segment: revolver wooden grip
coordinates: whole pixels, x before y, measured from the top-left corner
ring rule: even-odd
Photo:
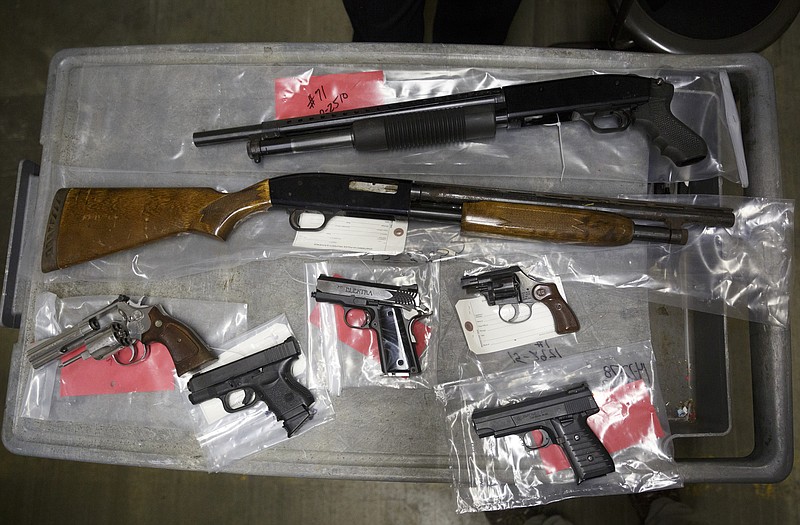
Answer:
[[[554,283],[545,283],[534,286],[533,293],[534,298],[543,303],[550,311],[555,323],[555,330],[557,334],[563,334],[572,333],[578,331],[580,327],[580,323],[572,310],[560,294]]]
[[[142,334],[142,343],[147,344],[155,342],[162,343],[168,350],[174,363],[178,376],[197,369],[217,359],[198,335],[193,329],[166,314],[159,306],[153,306],[148,314],[152,327]]]

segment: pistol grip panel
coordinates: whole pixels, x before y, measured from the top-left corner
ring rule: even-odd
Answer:
[[[668,157],[679,167],[685,166],[698,162],[706,157],[708,149],[705,140],[672,114],[670,106],[674,91],[673,85],[656,78],[651,85],[651,96],[649,102],[638,107],[633,112],[636,121],[642,124],[648,135],[664,156]]]
[[[559,293],[558,289],[554,283],[544,283],[535,286],[533,292],[534,297],[548,308],[554,320],[556,334],[562,334],[572,333],[579,330],[580,324],[572,309]]]
[[[419,374],[421,368],[414,344],[412,343],[409,331],[410,324],[406,323],[401,308],[391,307],[378,307],[376,316],[372,324],[378,333],[379,343],[380,360],[383,373],[404,375]]]
[[[160,342],[167,348],[175,365],[178,376],[197,369],[208,363],[217,359],[193,329],[166,314],[160,307],[156,306],[149,310],[149,316],[152,327],[142,334],[142,343],[147,344],[155,342]]]
[[[281,362],[277,373],[270,373],[264,382],[255,387],[259,396],[267,405],[269,411],[273,413],[278,421],[282,421],[288,437],[292,436],[304,422],[312,417],[309,408],[315,401],[313,394],[295,379],[291,372],[291,366],[296,357],[292,357]],[[265,373],[271,372],[266,369]]]
[[[590,413],[585,412],[559,418],[554,425],[558,439],[575,474],[578,485],[586,480],[602,476],[615,470],[613,460],[608,452],[589,426],[587,422]],[[597,413],[596,409],[591,413]]]

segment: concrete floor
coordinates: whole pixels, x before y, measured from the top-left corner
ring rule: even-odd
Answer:
[[[388,483],[236,476],[87,464],[15,456],[2,449],[0,453],[0,512],[4,523],[221,523],[244,522],[291,523],[489,523],[489,517],[480,514],[456,516],[450,487],[444,484]],[[257,3],[174,0],[155,0],[140,3],[81,0],[66,3],[47,0],[1,3],[0,10],[0,211],[0,247],[6,244],[18,161],[42,157],[38,141],[49,59],[62,48],[116,45],[216,42],[347,42],[352,32],[343,8],[338,2],[315,0],[292,4],[269,0]],[[692,485],[680,491],[682,496],[707,523],[797,523],[800,519],[800,471],[796,469],[785,482],[773,485]],[[604,2],[524,0],[507,41],[509,45],[546,46],[561,42],[603,40],[611,22]],[[800,110],[796,94],[800,83],[800,22],[795,22],[781,39],[762,53],[775,68],[785,196],[795,198],[800,180],[800,149],[797,145]],[[574,523],[638,523],[627,497],[606,497],[561,502],[540,509],[549,514],[559,512]],[[16,330],[0,329],[0,392],[5,392],[11,347],[17,338]],[[793,308],[796,327],[798,308]]]

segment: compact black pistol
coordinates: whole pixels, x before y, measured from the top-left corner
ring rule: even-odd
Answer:
[[[226,412],[233,413],[252,406],[260,399],[266,403],[268,408],[283,425],[289,438],[312,416],[311,407],[315,400],[312,393],[295,379],[291,372],[291,366],[301,353],[300,346],[295,338],[291,337],[282,343],[225,365],[194,376],[188,381],[189,399],[192,404],[198,404],[214,398],[220,399]],[[241,400],[234,401],[238,395],[244,395]]]
[[[523,442],[528,449],[533,450],[555,443],[564,451],[579,484],[586,480],[602,476],[615,470],[613,460],[606,449],[588,425],[587,420],[591,415],[598,413],[599,409],[586,383],[507,405],[475,410],[471,416],[473,427],[480,438],[494,437],[498,438],[514,434],[521,435],[534,431],[541,431],[542,444],[536,444],[523,438]]]

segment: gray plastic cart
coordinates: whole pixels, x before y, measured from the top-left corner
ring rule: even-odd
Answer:
[[[129,170],[147,155],[164,129],[187,145],[194,130],[192,104],[220,86],[215,77],[231,70],[268,77],[270,67],[299,72],[315,68],[448,70],[560,71],[647,72],[664,68],[689,71],[727,71],[739,108],[750,179],[747,196],[782,197],[773,79],[770,66],[757,55],[705,56],[672,56],[589,51],[459,46],[302,45],[256,44],[140,47],[65,50],[51,64],[41,140],[43,147],[40,173],[31,162],[21,166],[3,306],[4,325],[20,322],[20,342],[14,347],[2,439],[11,452],[27,455],[117,464],[205,470],[200,450],[190,430],[165,425],[115,424],[41,420],[23,417],[23,391],[32,373],[21,342],[32,340],[32,300],[43,290],[65,295],[137,293],[178,297],[203,297],[247,303],[251,326],[286,311],[297,335],[305,341],[305,286],[290,279],[303,261],[293,258],[259,261],[187,277],[141,282],[47,281],[39,270],[44,220],[52,196],[62,177],[91,168]],[[597,308],[624,308],[625,323],[608,329],[615,342],[651,335],[657,353],[665,399],[674,406],[690,397],[695,409],[693,419],[676,416],[670,421],[680,469],[687,482],[776,482],[789,475],[793,456],[790,353],[790,330],[640,301],[609,306],[601,293],[595,298]],[[347,389],[335,402],[336,420],[314,432],[265,451],[233,465],[232,471],[250,474],[450,482],[447,440],[433,391],[388,389],[374,390]],[[115,87],[128,95],[127,114],[158,115],[164,120],[119,121],[110,126],[120,134],[91,136],[96,157],[87,159],[74,129],[110,128],[108,123],[90,122],[104,114],[83,106],[97,87],[85,79],[110,75]],[[202,175],[223,177],[225,164],[233,175],[255,182],[286,168],[289,164],[252,165],[237,144],[203,154],[212,160]],[[453,378],[463,350],[461,340],[442,340],[437,356],[440,378]],[[189,163],[160,180],[158,163],[145,168],[160,185],[184,176],[187,186],[200,165]],[[167,72],[158,100],[139,90],[150,71]],[[441,297],[441,325],[451,324],[455,314],[448,298]],[[700,191],[737,191],[728,184],[716,181],[692,189]],[[242,124],[259,122],[272,116],[241,113]],[[731,389],[732,380],[744,385],[751,376],[752,393]],[[455,279],[460,268],[443,264],[443,278]],[[752,445],[752,452],[737,447],[742,440],[719,437],[733,433]],[[100,399],[86,410],[115,410]],[[206,84],[184,82],[205,72]],[[585,192],[618,191],[599,184]],[[180,406],[164,418],[180,418]],[[265,98],[271,97],[271,84],[263,84]],[[631,193],[647,191],[647,187],[631,187]],[[379,164],[379,154],[368,161]]]

